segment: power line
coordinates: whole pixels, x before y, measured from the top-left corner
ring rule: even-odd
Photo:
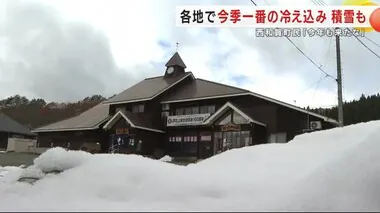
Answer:
[[[355,35],[355,38],[366,48],[378,58],[380,59],[380,56],[375,52],[371,49],[362,41]],[[352,32],[351,29],[350,31]]]
[[[315,4],[321,6],[322,6],[322,3],[320,1],[316,0],[310,0]]]
[[[321,82],[323,80],[329,76],[324,75],[320,75],[322,76],[315,82],[308,87],[299,94],[302,94],[309,90],[317,85],[319,85]]]
[[[319,88],[319,86],[323,79],[324,79],[328,76],[324,76],[322,74],[318,82],[317,81],[317,85],[311,98],[313,99],[316,93]]]
[[[364,38],[371,42],[373,44],[380,48],[380,45],[375,42],[369,38],[364,36]]]
[[[250,0],[252,3],[253,4],[256,6],[258,5],[252,0]]]
[[[285,37],[298,51],[314,65],[318,69],[327,76],[335,80],[336,80],[336,78],[324,71],[321,67],[321,65],[317,65],[316,62],[315,62],[300,49],[289,37]],[[258,5],[253,1],[255,0],[249,0],[256,6]],[[267,5],[269,5],[269,3],[265,0],[264,0]]]
[[[296,49],[312,63],[318,69],[324,74],[324,76],[322,75],[318,81],[310,86],[307,90],[303,91],[305,92],[311,88],[314,87],[315,84],[317,84],[316,90],[314,92],[313,96],[314,96],[319,87],[320,84],[322,80],[328,77],[329,77],[337,81],[337,79],[326,72],[321,68],[322,64],[318,65],[297,46],[289,37],[285,37]],[[252,0],[250,1],[256,6],[258,5]],[[267,5],[271,5],[266,1],[268,0],[264,0],[264,1]],[[331,45],[331,39],[330,42],[329,49]],[[296,102],[296,100],[293,101]]]
[[[292,41],[289,37],[285,37],[288,41],[292,43],[295,48],[303,55],[315,66],[323,73],[327,76],[330,77],[335,80],[336,78],[332,76],[323,70],[320,65],[318,65],[309,57]]]
[[[353,33],[351,29],[347,28],[360,43],[373,54],[378,58],[380,59],[380,55],[379,55],[367,46],[364,42],[360,40],[358,36]],[[377,46],[380,47],[380,45],[376,44],[375,42],[370,39],[366,37],[365,38]],[[318,0],[322,3],[322,6],[327,6],[329,5],[322,0]],[[317,0],[311,0],[313,3]]]
[[[329,76],[325,75],[324,75],[321,73],[322,74],[319,79],[304,90],[302,91],[304,92],[298,93],[300,94],[296,96],[300,96],[302,95],[306,92],[312,88],[316,86],[315,90],[314,90],[312,98],[313,97],[314,97],[319,87],[321,82]],[[294,100],[293,101],[295,102],[300,99],[300,97]]]

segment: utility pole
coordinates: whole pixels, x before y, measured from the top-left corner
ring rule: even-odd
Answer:
[[[341,63],[340,44],[340,36],[338,35],[336,35],[336,51],[337,69],[337,80],[336,78],[337,83],[338,101],[338,117],[339,127],[343,127],[344,123],[343,122],[343,106],[342,87],[342,72]]]

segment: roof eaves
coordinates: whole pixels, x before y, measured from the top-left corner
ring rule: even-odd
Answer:
[[[69,128],[60,128],[44,129],[43,127],[35,129],[31,131],[32,133],[45,132],[52,132],[69,131],[74,131],[91,130],[98,129],[100,125],[107,121],[112,116],[107,116],[107,117],[93,126],[91,127],[87,127]]]

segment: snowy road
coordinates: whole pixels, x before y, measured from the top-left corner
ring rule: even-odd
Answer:
[[[14,166],[25,165],[29,165],[33,164],[33,160],[39,156],[35,154],[21,153],[0,153],[0,166]]]

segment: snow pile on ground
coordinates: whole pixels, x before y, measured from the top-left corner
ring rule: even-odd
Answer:
[[[0,187],[2,182],[13,182],[18,179],[18,178],[22,173],[24,170],[24,165],[22,165],[18,167],[14,166],[9,166],[1,167],[0,165]]]
[[[77,167],[89,160],[92,154],[87,152],[69,152],[65,149],[60,147],[56,147],[48,150],[40,156],[34,160],[34,165],[35,167],[40,169],[44,172],[59,171],[67,170],[72,168]]]
[[[15,170],[22,170],[22,167],[9,166],[5,166],[5,167],[0,166],[0,177],[4,177],[3,176],[10,171]]]
[[[160,161],[165,162],[171,162],[173,160],[172,157],[171,157],[168,155],[165,156],[160,159]]]
[[[51,150],[37,158],[34,166],[39,168],[66,169],[62,174],[49,175],[31,185],[15,182],[0,182],[0,211],[379,211],[380,183],[380,121],[376,121],[337,129],[306,134],[297,137],[288,144],[270,144],[231,150],[198,163],[187,166],[179,166],[135,155],[99,154],[92,155],[79,151]],[[13,173],[9,171],[4,178]]]
[[[25,178],[31,178],[40,179],[44,177],[45,177],[45,173],[40,169],[33,165],[34,166],[27,167],[29,168],[24,169],[18,178],[18,179]]]

